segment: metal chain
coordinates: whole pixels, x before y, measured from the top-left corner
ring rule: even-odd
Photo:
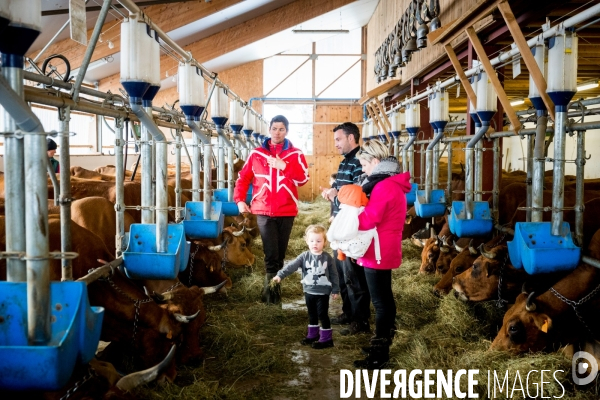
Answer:
[[[66,400],[70,398],[75,392],[89,380],[93,377],[98,376],[95,370],[88,364],[88,372],[68,390],[67,391],[64,396],[59,399],[62,400]]]
[[[194,260],[196,255],[200,248],[200,245],[196,244],[196,248],[194,252],[191,255],[189,263],[190,266],[189,271],[189,285],[191,288],[192,284],[192,281],[194,265]]]
[[[169,292],[173,290],[180,285],[182,285],[181,281],[178,281],[169,288],[165,291],[166,292],[164,293]]]
[[[559,299],[568,305],[572,307],[576,315],[579,320],[585,327],[592,337],[594,337],[594,334],[590,327],[587,324],[584,319],[579,312],[578,307],[582,305],[590,300],[597,295],[600,290],[600,283],[594,290],[587,295],[583,297],[583,298],[576,302],[568,299],[558,292],[551,286],[550,291]]]
[[[223,257],[221,261],[221,268],[223,272],[226,272],[226,266],[227,260],[226,262],[227,254],[227,250],[228,246],[227,240],[224,245],[224,250]]]
[[[503,262],[500,268],[500,271],[498,285],[498,299],[496,302],[496,306],[501,309],[505,307],[505,305],[509,303],[508,302],[507,300],[502,299],[502,293],[503,279],[504,271],[508,258],[508,251],[507,251],[504,258]]]

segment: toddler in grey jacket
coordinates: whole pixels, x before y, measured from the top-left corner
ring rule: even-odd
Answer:
[[[323,251],[326,241],[326,229],[321,225],[309,225],[305,232],[305,239],[309,249],[301,254],[294,260],[283,267],[272,280],[278,283],[284,278],[301,268],[303,289],[309,316],[308,334],[301,342],[304,345],[310,345],[317,350],[333,346],[331,323],[328,314],[330,294],[335,300],[339,293],[338,273],[331,255]],[[317,324],[321,321],[321,327]]]

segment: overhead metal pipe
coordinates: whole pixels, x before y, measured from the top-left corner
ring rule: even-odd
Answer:
[[[58,110],[60,122],[60,131],[58,135],[58,139],[60,148],[60,193],[58,202],[60,206],[61,225],[61,252],[65,253],[71,251],[71,204],[72,200],[71,196],[70,165],[70,108],[66,107]],[[72,264],[71,259],[67,258],[61,259],[62,275],[62,281],[73,281]],[[51,175],[55,175],[53,170]]]
[[[94,51],[111,4],[111,0],[104,0],[93,31],[84,56],[73,90],[72,97],[74,101],[77,101],[79,97],[79,91]]]
[[[167,173],[168,144],[164,135],[144,109],[140,103],[131,104],[132,111],[146,128],[148,132],[153,138],[156,149],[156,211],[156,236],[157,252],[167,252],[167,234],[168,212]],[[147,163],[143,170],[147,169]]]

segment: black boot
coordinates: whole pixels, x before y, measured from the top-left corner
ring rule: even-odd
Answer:
[[[261,301],[268,304],[281,304],[281,289],[280,284],[272,282],[272,279],[278,274],[274,273],[266,273],[264,285],[261,297]]]
[[[368,356],[363,360],[358,360],[354,361],[354,367],[361,369],[367,369],[369,370],[385,368],[389,361],[389,347],[390,339],[386,338],[379,338],[373,340]]]

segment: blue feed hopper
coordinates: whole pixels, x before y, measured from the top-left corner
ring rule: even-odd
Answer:
[[[222,202],[211,202],[211,214],[208,219],[204,219],[203,202],[187,202],[185,206],[186,210],[185,218],[183,222],[186,236],[191,239],[216,238],[221,234],[224,224],[224,215],[222,211]]]
[[[514,237],[513,241],[508,242],[508,247],[510,259],[514,267],[519,269],[524,268],[528,274],[548,273],[559,271],[569,271],[575,269],[579,263],[581,255],[581,248],[576,246],[573,242],[569,223],[563,222],[560,236],[551,235],[552,222],[521,222],[516,224]]]
[[[489,235],[493,228],[493,222],[490,211],[488,202],[478,201],[473,202],[473,219],[467,219],[466,210],[466,202],[462,201],[453,201],[449,221],[449,227],[452,233],[460,238],[465,237],[477,237]]]
[[[88,363],[95,354],[100,336],[104,311],[103,307],[90,307],[88,299],[87,287],[84,282],[51,282],[50,287],[51,325],[51,339],[46,345],[28,345],[27,283],[0,282],[0,356],[0,390],[56,390],[64,386],[71,376],[76,365]]]
[[[225,216],[235,216],[239,215],[239,210],[237,204],[233,201],[228,201],[228,188],[223,188],[221,189],[215,189],[213,193],[214,200],[222,203],[222,211]]]
[[[446,206],[445,193],[443,189],[437,189],[435,190],[431,190],[430,203],[425,203],[425,190],[418,190],[416,195],[416,199],[414,203],[416,214],[420,217],[425,218],[429,218],[444,215]]]
[[[406,196],[407,206],[409,207],[413,206],[416,200],[416,197],[418,188],[418,184],[414,183],[412,184],[411,185],[411,191],[407,193],[406,192]]]
[[[167,252],[161,253],[157,253],[156,238],[156,224],[132,224],[130,228],[128,249],[124,251],[123,256],[124,271],[129,278],[134,279],[174,279],[182,269],[186,269],[187,261],[185,254],[187,243],[185,239],[183,224],[171,224],[167,225]]]

